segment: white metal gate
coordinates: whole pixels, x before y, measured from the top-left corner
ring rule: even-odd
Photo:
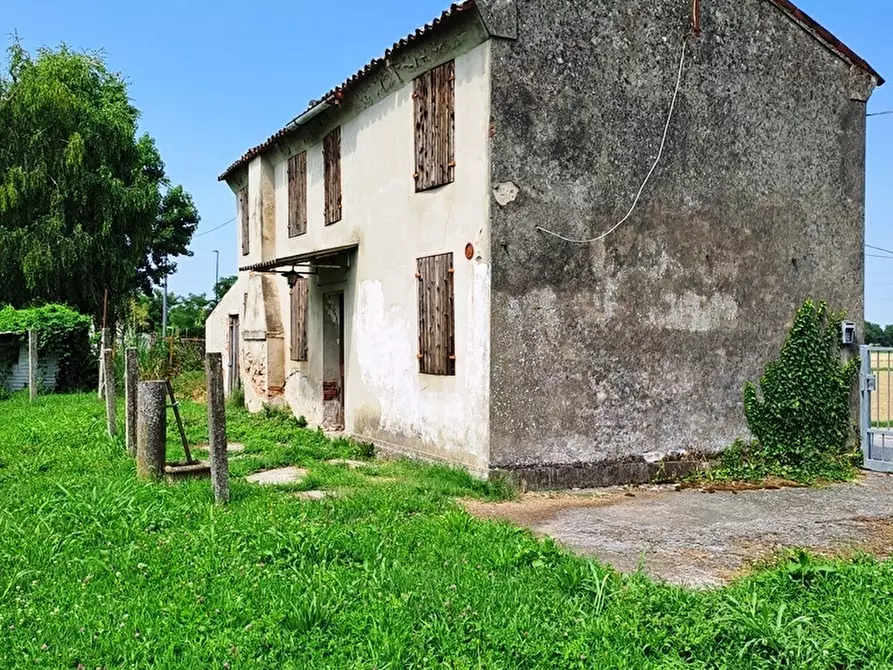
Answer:
[[[869,470],[884,472],[893,472],[893,348],[870,346],[861,346],[860,350],[861,360],[860,385],[860,421],[862,448],[864,456],[864,467]]]

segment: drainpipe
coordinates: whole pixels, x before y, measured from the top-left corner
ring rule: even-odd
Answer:
[[[168,310],[167,300],[168,296],[168,278],[165,274],[163,289],[162,319],[162,338],[166,337],[167,330]]]

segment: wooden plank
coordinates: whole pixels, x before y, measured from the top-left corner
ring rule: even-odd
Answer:
[[[435,374],[441,375],[446,372],[444,364],[445,356],[443,338],[444,287],[443,283],[444,267],[443,255],[434,257],[435,273],[434,280],[432,283],[432,289],[434,304],[433,308],[434,312],[433,334],[434,340],[434,361],[433,368]]]
[[[341,153],[341,129],[339,126],[324,138],[324,171],[325,193],[325,217],[326,225],[330,225],[341,220],[342,216]]]
[[[453,269],[453,254],[447,254],[447,296],[446,319],[445,325],[446,331],[446,374],[451,375],[456,374],[456,309],[453,279],[455,276]]]
[[[455,62],[451,61],[418,76],[414,83],[415,181],[417,193],[453,182],[455,173],[454,165],[455,95]]]
[[[448,253],[417,259],[419,302],[419,373],[438,375],[455,375],[455,349],[453,259],[452,253]]]
[[[306,361],[308,352],[307,331],[308,281],[305,277],[300,277],[291,290],[291,336],[290,340],[291,360],[296,361]]]
[[[248,188],[246,187],[239,191],[238,200],[239,211],[242,242],[242,254],[247,256],[250,252],[249,219],[248,202]]]
[[[427,326],[426,315],[426,285],[425,280],[426,272],[425,259],[421,258],[417,260],[418,288],[418,299],[419,303],[418,307],[419,347],[419,372],[424,374],[427,370],[425,360],[427,353],[427,343],[426,330]]]
[[[288,233],[290,238],[305,234],[307,222],[307,193],[306,152],[290,157],[288,163]]]

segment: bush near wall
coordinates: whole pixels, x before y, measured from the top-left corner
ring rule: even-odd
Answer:
[[[59,356],[56,390],[61,391],[82,390],[95,385],[97,377],[97,366],[96,357],[90,346],[89,334],[92,323],[90,318],[64,305],[58,304],[48,304],[38,307],[19,309],[7,306],[0,309],[0,332],[11,333],[18,336],[18,342],[26,342],[29,330],[38,331],[38,354],[52,352]],[[11,365],[13,361],[3,360],[0,365]]]
[[[851,478],[855,474],[860,455],[855,446],[851,396],[859,371],[859,357],[844,362],[841,356],[840,325],[844,315],[832,312],[826,303],[807,300],[798,310],[779,357],[767,364],[758,383],[747,381],[744,390],[744,408],[748,426],[755,439],[736,441],[723,455],[720,468],[707,476],[716,479],[754,480],[772,476],[807,483],[820,479],[839,480]]]

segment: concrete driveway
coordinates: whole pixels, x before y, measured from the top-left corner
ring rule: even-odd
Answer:
[[[532,528],[537,534],[550,536],[569,549],[597,558],[623,572],[635,572],[640,566],[651,576],[671,583],[696,587],[719,586],[747,572],[754,563],[784,548],[802,547],[821,554],[846,555],[861,550],[882,557],[893,555],[893,476],[867,474],[858,481],[826,487],[731,492],[686,490],[660,486],[605,489],[557,494],[525,494],[518,502],[498,503],[465,502],[467,509],[478,518],[499,518]]]

